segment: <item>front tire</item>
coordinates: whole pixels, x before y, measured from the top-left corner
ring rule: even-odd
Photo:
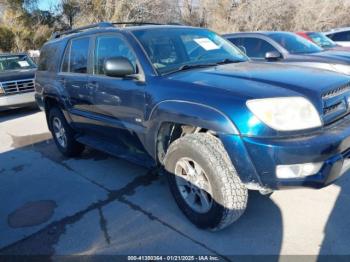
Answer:
[[[191,222],[200,228],[214,230],[219,230],[229,225],[238,219],[244,212],[246,208],[248,196],[248,190],[241,181],[224,148],[220,140],[212,135],[204,133],[197,133],[184,136],[173,142],[168,149],[165,159],[165,167],[170,188],[178,206]]]
[[[81,144],[75,140],[75,134],[73,130],[69,125],[60,109],[55,107],[50,110],[49,115],[49,123],[52,135],[56,145],[59,150],[64,156],[69,157],[73,157],[78,156],[82,153],[84,149],[84,145]]]

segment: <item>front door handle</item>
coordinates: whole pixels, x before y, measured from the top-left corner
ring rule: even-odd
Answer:
[[[63,84],[67,83],[66,82],[66,79],[63,77],[58,77],[57,80],[58,81]]]
[[[98,84],[96,81],[92,81],[94,82],[89,82],[87,85],[88,88],[91,89],[97,89],[99,85]]]

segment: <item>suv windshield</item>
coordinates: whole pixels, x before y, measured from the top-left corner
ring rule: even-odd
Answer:
[[[211,66],[219,63],[242,62],[248,60],[247,56],[242,53],[239,49],[215,33],[205,29],[185,28],[158,28],[160,29],[148,30],[138,30],[133,32],[136,37],[142,44],[153,65],[160,74],[170,73],[182,68],[195,68],[195,66]]]
[[[270,33],[269,36],[283,47],[290,53],[292,54],[305,53],[310,53],[321,52],[323,49],[319,47],[315,44],[311,42],[304,38],[292,33]]]
[[[10,55],[6,56],[0,56],[0,72],[2,72],[12,70],[32,69],[36,68],[36,66],[34,62],[26,55]]]
[[[308,33],[308,35],[315,43],[324,48],[330,48],[335,47],[338,45],[329,38],[328,37],[321,33],[317,33],[313,32],[314,33]]]

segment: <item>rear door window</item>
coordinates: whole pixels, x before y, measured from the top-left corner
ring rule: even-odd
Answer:
[[[88,70],[88,64],[89,44],[90,40],[87,36],[86,38],[80,38],[71,40],[65,54],[62,65],[62,71],[65,72],[75,73],[86,74]]]

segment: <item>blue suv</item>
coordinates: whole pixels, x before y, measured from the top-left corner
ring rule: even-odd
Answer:
[[[58,149],[66,156],[78,156],[86,145],[149,167],[163,167],[172,193],[179,207],[190,220],[199,227],[214,230],[223,228],[239,218],[246,208],[249,190],[259,190],[264,194],[280,188],[301,186],[317,188],[326,186],[348,171],[350,164],[350,77],[333,72],[285,65],[252,62],[236,47],[215,33],[206,29],[174,25],[138,25],[118,27],[111,23],[101,23],[56,34],[43,46],[35,82],[37,104],[45,111],[48,124]]]

